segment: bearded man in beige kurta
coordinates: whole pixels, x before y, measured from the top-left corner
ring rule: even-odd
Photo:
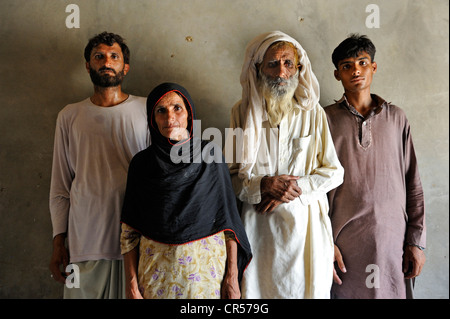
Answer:
[[[331,226],[328,214],[328,203],[326,193],[342,183],[344,171],[337,157],[328,128],[325,112],[319,104],[319,86],[306,53],[297,41],[284,33],[276,31],[260,35],[250,42],[247,48],[241,75],[242,99],[232,108],[231,121],[232,134],[228,134],[225,147],[226,160],[233,157],[233,163],[229,164],[235,193],[242,204],[241,216],[254,254],[252,261],[244,274],[242,285],[243,298],[329,298],[333,272],[333,244]]]

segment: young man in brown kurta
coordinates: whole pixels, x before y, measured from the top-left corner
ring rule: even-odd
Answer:
[[[335,270],[332,298],[402,298],[411,297],[408,281],[419,275],[424,264],[425,230],[424,197],[408,121],[403,110],[370,93],[372,78],[377,70],[377,65],[374,61],[375,48],[372,42],[365,36],[353,35],[341,43],[334,51],[332,58],[336,68],[334,72],[336,79],[342,82],[345,92],[343,97],[334,104],[325,108],[331,132],[338,156],[345,170],[344,184],[329,192],[330,215],[335,243]]]

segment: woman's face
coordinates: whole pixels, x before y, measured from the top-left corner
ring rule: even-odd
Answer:
[[[157,104],[154,109],[154,118],[160,132],[163,136],[172,140],[179,141],[188,138],[189,134],[187,130],[189,114],[186,108],[183,98],[175,92],[170,92],[163,97]]]

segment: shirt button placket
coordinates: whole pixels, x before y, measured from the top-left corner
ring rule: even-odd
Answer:
[[[288,136],[286,119],[285,118],[281,121],[279,131],[279,154],[278,152],[279,159],[278,172],[280,175],[283,174],[287,174],[288,154],[289,154],[288,149],[287,140],[288,142],[287,136]]]
[[[370,120],[366,120],[362,122],[361,129],[361,145],[366,148],[370,145],[371,136],[370,135]]]

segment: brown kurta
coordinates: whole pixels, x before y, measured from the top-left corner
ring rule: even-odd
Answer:
[[[376,95],[372,95],[378,106],[365,118],[358,113],[355,108],[349,105],[345,96],[339,101],[325,108],[331,132],[339,159],[345,170],[344,183],[329,193],[330,213],[335,243],[340,248],[347,270],[345,274],[336,269],[343,282],[341,286],[333,284],[332,295],[337,298],[405,298],[406,294],[402,264],[403,246],[407,243],[425,246],[425,230],[424,197],[408,121],[403,111],[399,108],[386,102]]]

